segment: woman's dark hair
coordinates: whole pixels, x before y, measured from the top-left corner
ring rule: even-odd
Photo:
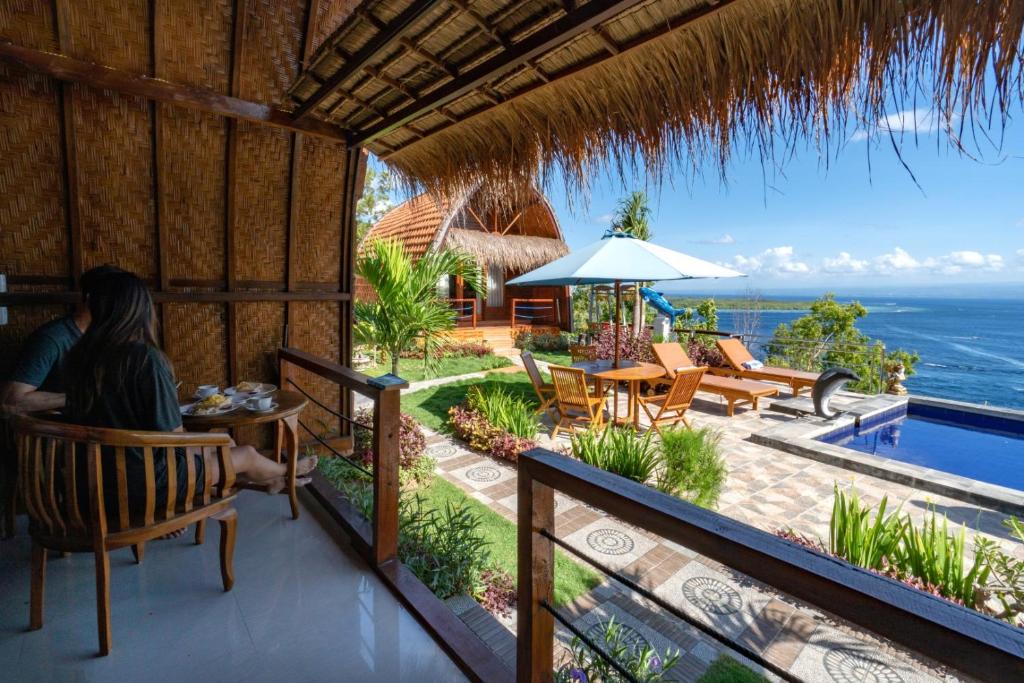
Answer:
[[[67,390],[67,405],[72,417],[82,417],[90,411],[97,397],[104,391],[118,391],[123,383],[130,381],[130,375],[141,368],[139,352],[148,347],[157,349],[154,309],[151,297],[143,281],[131,272],[106,273],[90,292],[88,303],[92,320],[82,337],[67,355],[65,371]],[[117,382],[116,386],[106,386],[111,381]]]

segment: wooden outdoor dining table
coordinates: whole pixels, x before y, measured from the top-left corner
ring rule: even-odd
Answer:
[[[619,368],[614,368],[612,360],[597,360],[595,361],[582,361],[573,363],[572,367],[583,369],[587,375],[596,379],[598,384],[596,388],[598,393],[602,392],[604,381],[612,382],[615,389],[615,397],[613,401],[613,422],[620,422],[618,415],[618,382],[626,382],[628,386],[628,414],[621,419],[622,424],[632,421],[635,429],[639,430],[639,409],[638,402],[640,383],[663,377],[666,370],[660,365],[651,363],[622,360]]]
[[[241,406],[230,412],[218,415],[183,415],[182,420],[185,431],[216,431],[271,422],[275,423],[275,433],[273,457],[278,463],[282,462],[282,456],[287,450],[287,490],[293,519],[298,519],[299,515],[296,481],[296,466],[299,455],[299,415],[308,403],[307,399],[295,392],[279,390],[271,395],[278,407],[266,412],[253,412]],[[260,489],[256,485],[247,488]]]

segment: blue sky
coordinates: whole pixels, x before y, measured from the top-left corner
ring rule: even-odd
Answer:
[[[724,186],[716,169],[707,169],[703,179],[686,184],[680,175],[651,193],[654,242],[734,267],[750,275],[741,286],[762,290],[950,285],[991,282],[1024,282],[1024,122],[1009,123],[1000,152],[988,145],[983,160],[972,160],[949,149],[932,116],[926,110],[891,114],[888,120],[894,133],[904,132],[903,157],[915,175],[920,188],[901,165],[884,130],[881,137],[855,133],[826,169],[815,149],[802,150],[773,178],[765,179],[760,160],[733,158]],[[571,207],[558,180],[548,192],[571,248],[597,240],[608,225],[618,197],[634,188],[617,179],[597,178],[587,207]],[[916,147],[911,129],[917,128]]]

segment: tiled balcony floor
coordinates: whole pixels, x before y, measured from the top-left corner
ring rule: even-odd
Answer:
[[[93,555],[77,554],[63,560],[53,553],[48,564],[44,628],[38,632],[27,632],[28,619],[30,543],[21,517],[18,537],[0,544],[0,681],[244,681],[251,683],[266,681],[461,681],[465,679],[438,646],[352,550],[335,542],[329,522],[321,526],[308,506],[298,521],[289,519],[287,499],[243,491],[238,500],[239,520],[235,559],[236,582],[233,591],[224,594],[220,585],[217,524],[210,525],[204,546],[194,547],[190,537],[149,543],[143,565],[135,566],[128,548],[112,554],[112,602],[113,652],[107,657],[97,657]]]

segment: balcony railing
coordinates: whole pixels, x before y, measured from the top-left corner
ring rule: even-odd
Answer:
[[[551,681],[554,662],[554,632],[556,620],[573,632],[571,622],[554,607],[554,549],[556,544],[592,565],[665,610],[785,680],[801,680],[689,616],[629,578],[605,567],[555,536],[554,494],[555,490],[628,523],[679,544],[787,594],[907,648],[982,680],[1003,681],[1020,680],[1024,665],[1024,632],[1003,622],[801,546],[616,475],[540,448],[521,455],[518,464],[518,632],[517,675],[518,681]],[[607,655],[595,649],[594,654],[610,661]]]
[[[540,324],[561,325],[561,318],[560,301],[555,298],[514,298],[510,300],[511,322],[512,327],[518,324]]]
[[[449,298],[448,301],[450,305],[456,313],[456,325],[468,325],[474,328],[477,328],[478,312],[477,307],[479,301],[475,298]]]
[[[313,481],[307,488],[333,518],[347,530],[354,548],[370,565],[409,610],[434,637],[472,681],[511,681],[511,673],[477,636],[400,561],[398,554],[399,530],[399,461],[400,393],[408,384],[379,386],[369,377],[337,363],[295,349],[283,348],[278,351],[280,387],[297,390],[352,429],[363,429],[371,431],[373,455],[370,470],[364,472],[372,477],[372,511],[369,521],[318,471],[313,471]],[[373,401],[373,420],[371,425],[365,425],[318,399],[309,386],[304,386],[299,369],[337,385],[347,399],[352,392],[367,397]],[[329,453],[343,457],[330,441],[300,422],[310,438]],[[351,466],[363,469],[346,457]]]

